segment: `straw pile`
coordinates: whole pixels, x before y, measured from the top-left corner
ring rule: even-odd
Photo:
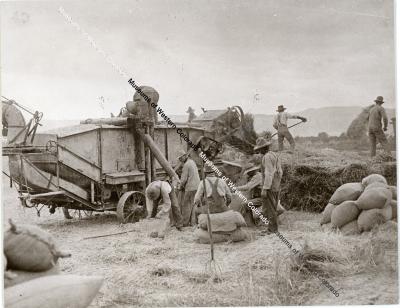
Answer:
[[[354,119],[348,128],[347,132],[347,136],[350,138],[355,139],[361,139],[366,137],[367,128],[369,112],[374,105],[367,106],[369,107],[364,108],[362,112]]]

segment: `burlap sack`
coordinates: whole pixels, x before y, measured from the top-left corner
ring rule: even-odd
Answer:
[[[57,264],[48,270],[47,271],[37,272],[31,272],[12,270],[8,271],[9,274],[12,274],[4,278],[4,286],[5,288],[9,287],[25,282],[38,278],[46,276],[50,276],[59,274],[60,272],[59,264],[57,262]]]
[[[5,307],[10,308],[63,308],[67,307],[82,308],[88,307],[98,292],[103,282],[103,278],[94,276],[60,275],[49,276],[42,277],[9,287],[4,290],[4,297]]]
[[[220,213],[210,214],[211,228],[212,232],[228,232],[236,230],[239,227],[246,226],[246,223],[242,215],[236,211],[231,210],[224,212]],[[198,218],[198,222],[200,227],[204,230],[208,230],[207,227],[207,214],[200,214]]]
[[[247,239],[248,238],[248,234],[243,230],[241,228],[237,228],[237,229],[231,232],[215,233],[214,231],[212,234],[214,244],[215,243],[225,242],[230,241],[234,242],[243,241]],[[209,244],[210,242],[209,232],[200,228],[195,229],[195,234],[198,239],[199,243],[204,244]]]
[[[382,214],[385,218],[385,221],[388,221],[392,219],[393,218],[392,213],[392,208],[391,203],[386,205],[385,205],[383,209],[381,209]]]
[[[49,233],[34,225],[15,225],[10,220],[11,228],[4,234],[4,252],[7,258],[9,269],[35,272],[46,271],[56,264],[59,257],[68,257],[71,255],[69,254],[61,252],[58,248],[53,237]]]
[[[364,189],[364,187],[360,184],[362,183],[346,183],[339,187],[332,196],[328,202],[335,205],[339,205],[345,201],[352,201],[357,200],[359,196],[360,196]]]
[[[395,186],[389,186],[391,190],[392,194],[392,198],[393,200],[397,200],[397,187]]]
[[[357,220],[358,225],[360,232],[369,231],[375,226],[381,224],[385,223],[385,218],[382,214],[382,213],[381,209],[372,209],[368,210],[363,210],[360,214]]]
[[[362,182],[361,182],[364,187],[366,187],[371,184],[376,182],[380,182],[386,184],[387,184],[385,177],[379,174],[372,174],[362,179]]]
[[[392,200],[391,202],[392,214],[392,219],[396,219],[397,217],[397,202],[396,200]]]
[[[358,216],[360,212],[355,201],[346,201],[341,204],[335,207],[332,212],[331,217],[331,222],[333,227],[335,227],[339,228],[352,221],[356,219],[357,219]]]
[[[326,224],[330,222],[331,222],[331,214],[336,205],[329,203],[328,204],[325,208],[322,214],[322,219],[321,217],[320,225]]]
[[[340,228],[341,233],[344,235],[355,235],[360,233],[358,226],[357,219],[354,220],[346,224]]]
[[[357,203],[358,207],[362,210],[367,210],[376,208],[381,209],[386,205],[391,203],[392,195],[390,188],[387,186],[385,187],[375,187],[370,189],[366,189],[361,195],[357,201]]]

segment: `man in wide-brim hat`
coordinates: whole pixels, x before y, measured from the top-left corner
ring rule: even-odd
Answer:
[[[282,105],[279,105],[277,109],[278,114],[274,117],[274,121],[273,126],[278,132],[278,134],[279,151],[283,151],[283,143],[285,138],[287,139],[290,144],[290,145],[292,152],[295,148],[295,142],[293,138],[293,137],[288,129],[288,119],[299,119],[306,123],[307,119],[303,117],[297,115],[293,115],[286,112],[285,113],[286,108]]]
[[[183,226],[195,225],[194,201],[194,197],[198,188],[200,181],[198,170],[196,163],[192,160],[189,154],[182,150],[178,151],[178,159],[183,163],[182,172],[180,180],[180,184],[179,188],[183,196],[180,206],[183,219]]]
[[[370,109],[369,113],[368,122],[368,129],[371,149],[370,150],[370,154],[373,158],[376,154],[376,148],[377,140],[381,144],[384,149],[386,153],[390,154],[390,149],[389,151],[387,139],[383,131],[387,131],[388,123],[388,118],[385,110],[382,106],[384,101],[382,96],[378,96],[375,100],[376,105]],[[382,119],[383,121],[383,129],[382,126]]]
[[[254,150],[260,152],[264,155],[261,162],[261,169],[262,179],[261,186],[262,208],[263,216],[268,219],[268,223],[267,232],[272,233],[276,232],[278,230],[277,215],[277,210],[280,188],[280,184],[283,172],[282,169],[280,155],[271,151],[270,152],[271,141],[261,137],[257,139]]]

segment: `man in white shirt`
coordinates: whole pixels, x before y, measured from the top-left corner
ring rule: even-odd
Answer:
[[[277,214],[277,208],[281,181],[283,173],[281,165],[281,160],[279,155],[271,151],[270,152],[271,141],[265,139],[265,138],[259,137],[253,150],[259,152],[264,155],[262,161],[261,165],[262,183],[261,181],[262,189],[261,193],[262,203],[262,209],[264,217],[267,217],[269,223],[267,229],[268,233],[273,233],[278,231]]]
[[[190,156],[190,155],[182,150],[178,159],[183,163],[184,163],[180,180],[180,185],[179,189],[182,191],[183,195],[182,201],[180,205],[183,218],[183,226],[195,225],[195,213],[193,209],[194,207],[194,197],[200,183],[200,179],[197,166],[193,159]]]
[[[287,139],[290,144],[290,145],[292,152],[295,148],[295,142],[291,134],[288,129],[288,124],[287,126],[288,119],[299,119],[305,122],[308,120],[306,118],[295,115],[290,114],[284,111],[287,109],[282,105],[280,105],[277,110],[278,114],[276,116],[275,114],[273,126],[278,132],[278,135],[279,151],[283,151],[283,142],[285,138]]]
[[[176,196],[173,195],[172,188],[168,182],[164,181],[156,180],[149,184],[145,192],[146,198],[147,218],[154,218],[161,219],[160,228],[158,232],[158,237],[164,238],[167,231],[170,225],[170,221],[169,212],[172,211],[172,216],[175,222],[175,227],[179,230],[181,230],[182,224],[182,217]],[[158,212],[158,207],[160,209]]]

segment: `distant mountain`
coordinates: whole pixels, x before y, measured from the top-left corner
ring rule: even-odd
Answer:
[[[349,107],[328,107],[307,109],[295,114],[308,118],[307,122],[299,125],[291,129],[293,136],[316,136],[321,132],[325,132],[332,136],[338,136],[344,132],[346,132],[350,124],[364,108],[360,106],[351,106]],[[272,127],[274,115],[262,114],[254,114],[255,122],[255,130],[259,133],[263,131],[268,130],[275,132],[274,128]],[[41,131],[79,124],[80,120],[56,120],[42,119],[43,128],[42,126],[39,131]],[[186,122],[188,118],[188,115],[169,115],[172,121],[177,122]],[[389,119],[395,116],[395,109],[386,109]],[[294,119],[290,121],[290,125],[298,122],[298,120]],[[389,132],[393,132],[391,125],[389,128]]]

